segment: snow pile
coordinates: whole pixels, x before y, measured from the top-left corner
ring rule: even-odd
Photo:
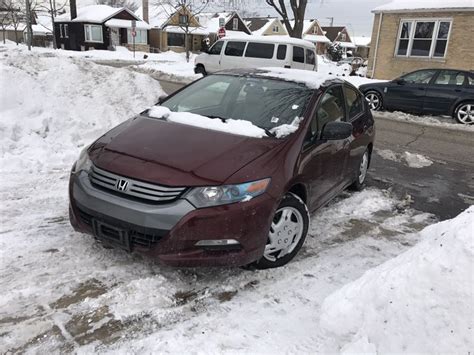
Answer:
[[[150,117],[167,119],[167,121],[185,124],[197,127],[250,137],[261,138],[267,136],[264,130],[254,125],[250,121],[242,120],[228,119],[224,122],[219,119],[215,119],[188,112],[174,112],[163,106],[154,106],[148,110],[148,114]]]
[[[0,164],[3,171],[36,171],[62,168],[72,165],[82,147],[90,143],[108,130],[123,121],[130,118],[157,100],[163,93],[158,82],[145,75],[135,73],[125,69],[118,69],[102,66],[86,61],[49,54],[29,53],[20,50],[9,50],[0,59],[0,87],[9,89],[2,91],[0,105]]]
[[[387,4],[376,7],[372,12],[391,12],[411,10],[441,9],[457,9],[474,8],[474,0],[419,0],[415,1],[409,0],[396,0]]]
[[[282,138],[297,131],[299,127],[299,125],[302,120],[303,119],[299,117],[295,117],[295,119],[289,124],[284,124],[271,129],[270,132],[274,133],[277,138]]]
[[[405,163],[408,167],[413,168],[421,168],[430,166],[434,163],[430,159],[420,154],[405,152],[403,154],[399,154],[387,149],[383,150],[376,150],[376,153],[386,160],[389,160],[397,162],[401,162]]]
[[[472,323],[474,319],[473,298],[473,280],[474,246],[473,242],[474,220],[474,206],[470,208],[454,219],[429,226],[420,232],[421,242],[409,251],[367,272],[359,279],[347,285],[326,298],[322,306],[321,324],[336,341],[331,344],[338,346],[343,352],[358,353],[366,352],[379,353],[466,353],[474,348],[474,339],[472,335]]]
[[[461,130],[474,132],[474,125],[470,125],[460,124],[455,121],[452,117],[443,116],[419,116],[407,113],[397,111],[391,112],[384,111],[382,112],[378,111],[373,113],[377,119],[377,115],[382,118],[405,122],[410,122],[428,126],[439,127],[446,128],[454,130]]]
[[[308,88],[316,90],[325,82],[329,80],[337,78],[333,75],[317,72],[304,70],[294,69],[289,69],[277,67],[259,68],[264,72],[257,74],[261,76],[282,79],[288,81],[305,84]]]

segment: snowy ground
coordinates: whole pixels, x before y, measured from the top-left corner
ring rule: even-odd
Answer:
[[[238,269],[176,269],[161,266],[137,256],[103,248],[90,237],[73,231],[68,222],[67,184],[69,169],[82,147],[111,127],[154,103],[162,92],[158,83],[147,76],[124,69],[108,68],[80,59],[56,55],[8,50],[0,56],[0,85],[2,92],[0,107],[0,202],[0,352],[23,351],[30,353],[66,352],[174,352],[264,352],[268,353],[363,351],[431,351],[448,330],[450,351],[465,353],[474,347],[471,339],[473,314],[469,302],[472,298],[472,238],[466,238],[472,229],[472,208],[458,220],[418,232],[434,221],[432,216],[412,209],[409,198],[401,200],[389,191],[369,188],[359,193],[345,193],[312,217],[307,242],[294,262],[280,269],[255,272]],[[410,310],[417,310],[415,319],[400,311],[404,297],[409,297]],[[417,281],[409,286],[404,265],[412,265]],[[437,244],[454,245],[451,252],[432,254]],[[387,264],[383,263],[412,248],[421,238],[427,242]],[[412,336],[406,344],[397,340],[418,333],[424,342],[415,343]],[[386,319],[390,322],[390,333],[382,333]],[[390,285],[409,292],[391,292]],[[398,308],[388,309],[389,297]],[[335,324],[345,324],[347,318],[347,325],[338,330]],[[422,305],[429,293],[431,302]]]

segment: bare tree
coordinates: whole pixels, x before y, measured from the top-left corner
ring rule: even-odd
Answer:
[[[291,37],[300,38],[302,37],[303,31],[306,8],[308,0],[265,0],[267,4],[275,9],[278,14],[282,17],[282,20],[288,32]],[[290,21],[291,16],[294,18],[294,22],[293,27]]]
[[[49,15],[51,19],[51,29],[53,33],[53,48],[56,49],[58,48],[56,40],[56,36],[54,34],[54,20],[57,15],[62,13],[68,3],[68,0],[57,1],[55,0],[46,0],[36,6],[36,12],[41,13],[45,13]]]
[[[197,16],[204,11],[209,3],[209,0],[155,0],[154,5],[162,8],[164,13],[166,13],[169,19],[168,22],[171,25],[180,27],[184,33],[185,41],[186,59],[189,63],[191,49],[189,43],[189,37],[197,28],[197,26],[192,26],[192,24],[197,22]],[[169,22],[174,16],[178,16],[178,21],[174,23]]]
[[[124,7],[134,12],[138,9],[138,5],[132,0],[96,0],[96,3],[100,5],[106,5],[117,8]]]

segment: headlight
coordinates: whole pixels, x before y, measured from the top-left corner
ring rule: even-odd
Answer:
[[[260,180],[236,185],[229,185],[210,187],[201,187],[193,189],[188,195],[187,198],[192,204],[198,208],[229,204],[237,202],[244,202],[262,194],[265,192],[270,182],[270,178]]]
[[[87,151],[89,147],[90,146],[86,146],[81,152],[79,158],[76,163],[75,168],[75,172],[85,171],[89,171],[92,165],[92,163],[90,159]]]

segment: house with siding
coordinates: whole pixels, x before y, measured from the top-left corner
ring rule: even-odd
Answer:
[[[449,68],[469,70],[474,70],[474,0],[454,0],[450,1],[438,0],[419,0],[415,1],[397,0],[373,9],[374,21],[371,42],[372,46],[369,58],[368,69],[368,76],[379,79],[393,79],[416,69],[431,68]]]
[[[355,56],[361,57],[365,59],[367,59],[369,56],[371,37],[365,36],[352,36],[352,40],[355,47],[353,54]]]
[[[289,35],[285,27],[280,20],[276,17],[252,17],[243,19],[252,33],[252,35],[266,36],[277,35],[282,36]]]
[[[113,49],[117,46],[125,46],[131,49],[134,42],[136,50],[149,52],[148,35],[148,30],[152,27],[126,8],[115,8],[105,5],[92,5],[83,7],[76,10],[75,3],[71,1],[70,13],[64,14],[55,18],[54,27],[54,33],[58,46],[63,49],[72,50],[107,49]],[[132,26],[132,21],[135,21],[135,33],[133,33]]]
[[[302,39],[312,42],[315,45],[317,54],[325,54],[327,50],[327,46],[331,43],[330,39],[326,36],[322,28],[319,23],[316,19],[306,19],[303,23],[303,30]],[[294,24],[294,21],[290,21],[290,24],[293,28]]]

